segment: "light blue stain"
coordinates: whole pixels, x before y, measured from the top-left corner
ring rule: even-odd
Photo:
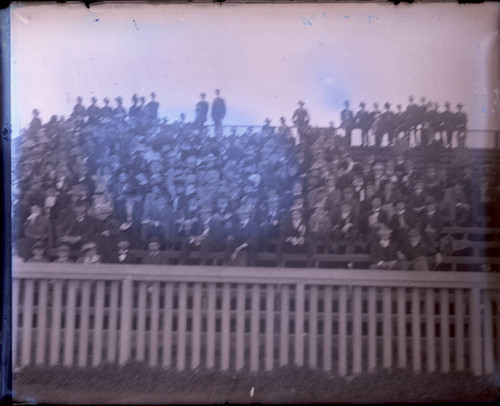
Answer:
[[[345,19],[348,19],[350,17],[348,16],[344,16]]]
[[[323,17],[327,17],[327,14],[324,12],[322,13]]]
[[[483,107],[482,106],[481,111],[482,113],[486,113],[486,109]]]

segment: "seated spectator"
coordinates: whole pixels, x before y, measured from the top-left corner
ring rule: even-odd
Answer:
[[[255,257],[255,252],[258,234],[258,230],[251,217],[252,213],[252,209],[250,206],[242,205],[236,210],[236,216],[233,221],[231,232],[228,238],[227,249],[230,256],[228,262],[229,265],[240,266],[250,265],[254,263]]]
[[[26,219],[24,226],[24,237],[28,240],[26,243],[33,246],[35,242],[39,241],[46,247],[52,246],[53,242],[53,234],[51,224],[47,215],[43,213],[42,208],[38,205],[31,205],[31,213]]]
[[[279,239],[283,242],[284,252],[295,252],[300,251],[305,252],[306,246],[306,241],[305,239],[307,231],[307,226],[304,219],[303,210],[298,207],[292,207],[290,210],[290,214],[284,221],[281,233],[281,238]]]
[[[330,249],[334,252],[338,252],[338,247],[342,244],[346,254],[352,254],[359,245],[359,227],[357,214],[353,206],[353,202],[348,200],[343,200],[340,204],[340,210],[334,216],[332,220],[332,228],[333,242]]]
[[[442,205],[445,211],[446,217],[446,222],[451,225],[463,226],[469,223],[471,211],[471,205],[465,194],[461,183],[455,180],[451,179],[449,183],[450,187],[446,189],[445,195],[442,201]]]
[[[45,255],[45,250],[44,246],[42,242],[38,241],[33,246],[32,252],[33,254],[28,260],[27,262],[49,262],[49,260]]]
[[[70,248],[68,245],[64,244],[56,248],[57,256],[57,258],[52,262],[59,263],[71,263],[75,262],[70,258]]]
[[[413,212],[406,210],[406,204],[405,200],[402,195],[398,195],[393,199],[395,211],[390,220],[389,225],[393,233],[393,240],[397,240],[406,239],[408,236],[408,231],[416,226],[418,222],[417,216]]]
[[[109,262],[124,264],[134,264],[138,263],[137,257],[131,252],[130,247],[130,242],[126,234],[120,234],[117,238],[117,242],[116,247],[114,252],[109,255],[113,259]]]
[[[402,251],[404,258],[408,263],[408,269],[420,271],[429,271],[430,269],[427,257],[430,255],[435,255],[435,261],[437,266],[442,260],[442,256],[437,248],[429,246],[425,240],[421,236],[421,234],[418,228],[412,228],[409,232],[408,239],[401,242]]]
[[[402,255],[396,242],[390,239],[392,231],[389,227],[382,225],[377,231],[377,240],[372,243],[370,252],[371,260],[371,264],[370,269],[377,269],[388,270],[392,269],[401,270],[405,270],[408,268],[408,264]]]
[[[425,201],[425,211],[422,213],[420,221],[420,230],[427,243],[432,247],[438,247],[440,243],[440,238],[442,231],[444,221],[444,217],[442,211],[436,206],[435,200],[432,196],[428,196]]]
[[[323,245],[330,246],[332,238],[332,225],[331,216],[325,208],[325,202],[323,201],[314,206],[309,221],[309,236],[311,244],[315,246],[319,244]]]
[[[88,216],[89,202],[85,200],[78,200],[75,204],[72,211],[67,213],[65,218],[61,219],[61,223],[57,233],[59,242],[67,244],[74,250],[80,250],[83,244],[89,241],[95,235],[95,221]]]
[[[94,241],[90,241],[82,245],[79,258],[77,259],[77,263],[86,264],[92,264],[101,263],[101,258],[97,251],[97,245]]]
[[[152,236],[147,244],[147,253],[142,257],[141,264],[157,265],[166,264],[168,259],[166,253],[160,251],[160,247],[161,247],[159,238],[155,236]]]

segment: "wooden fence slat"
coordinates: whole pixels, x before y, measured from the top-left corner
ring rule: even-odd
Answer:
[[[407,356],[406,333],[406,289],[402,287],[397,289],[397,313],[398,347],[398,368],[405,368],[407,364]]]
[[[347,375],[347,286],[339,286],[338,305],[338,343],[339,341],[338,350],[338,371],[340,378]]]
[[[63,280],[56,280],[54,283],[54,287],[52,297],[51,331],[50,348],[50,361],[49,363],[51,367],[57,365],[60,359],[61,326],[62,308],[62,296]]]
[[[295,311],[295,330],[294,334],[295,338],[294,355],[295,365],[300,366],[304,366],[304,317],[305,295],[305,288],[304,284],[296,284]]]
[[[136,358],[139,362],[145,360],[145,351],[146,343],[145,336],[146,332],[147,302],[147,282],[140,282],[138,288],[138,304],[137,313],[135,314],[136,324],[136,335],[137,339],[136,344]]]
[[[38,321],[37,324],[36,347],[36,359],[35,361],[37,365],[41,365],[45,363],[46,348],[47,336],[47,315],[48,293],[48,280],[41,280],[38,287],[39,291],[38,310],[37,317]],[[13,314],[17,316],[17,313],[13,313]]]
[[[206,364],[208,369],[215,368],[215,338],[216,308],[216,286],[213,282],[207,285],[208,294],[207,327],[207,357]]]
[[[332,369],[332,286],[324,286],[324,306],[323,329],[323,370],[329,373]]]
[[[471,367],[472,371],[475,376],[480,376],[483,371],[482,358],[481,343],[482,339],[481,322],[480,293],[480,288],[472,288],[470,294],[470,312],[469,316],[470,324],[470,351]]]
[[[289,291],[289,285],[282,285],[281,288],[281,297],[280,320],[280,366],[288,365],[289,361],[289,316],[290,318],[289,309],[289,304],[290,300]]]
[[[163,346],[162,363],[163,367],[170,367],[172,360],[172,331],[173,309],[173,283],[169,282],[165,284],[164,293],[164,300],[163,323]]]
[[[493,324],[491,304],[488,290],[482,290],[483,300],[483,317],[484,345],[484,353],[483,357],[484,367],[484,374],[493,374],[495,367],[493,347]]]
[[[376,327],[377,323],[376,314],[376,301],[377,287],[369,287],[368,290],[368,371],[371,372],[375,370],[377,366],[377,357],[376,344],[377,334]]]
[[[19,303],[20,291],[20,286],[21,280],[16,278],[13,281],[12,307],[12,349],[13,359],[12,361],[14,369],[19,366],[18,359],[18,336],[19,338],[18,326],[19,316],[21,311],[21,307]]]
[[[105,281],[97,281],[95,289],[96,289],[94,308],[93,342],[92,357],[92,366],[94,367],[99,365],[102,361],[103,335],[103,326],[104,310],[105,302],[104,304],[105,285]]]
[[[421,370],[422,357],[421,356],[421,329],[420,306],[421,302],[420,297],[420,288],[412,288],[412,302],[411,306],[412,314],[412,361],[413,371],[419,373]]]
[[[245,364],[245,326],[246,314],[245,307],[246,293],[245,284],[238,284],[237,289],[236,329],[236,362],[235,366],[237,371],[241,370]]]
[[[80,329],[78,349],[78,366],[83,367],[87,366],[88,358],[89,334],[90,299],[91,288],[90,281],[83,281],[81,284],[81,294]]]
[[[153,282],[151,286],[151,309],[150,322],[149,357],[149,365],[154,366],[158,365],[159,334],[160,304],[159,296],[160,294],[160,286],[159,282]]]
[[[65,317],[64,354],[64,358],[63,362],[65,366],[72,366],[74,360],[75,344],[75,316],[76,306],[77,290],[79,281],[74,280],[70,280],[68,283],[67,299]]]
[[[118,328],[119,306],[119,296],[120,282],[112,281],[110,288],[110,296],[108,316],[108,332],[107,355],[107,362],[114,362],[117,360],[118,338]],[[128,315],[124,315],[124,317],[128,317]]]
[[[385,287],[383,290],[383,351],[383,368],[392,368],[392,309],[392,298],[391,296],[392,292],[392,288]]]
[[[200,365],[201,337],[201,321],[202,299],[202,283],[195,283],[193,289],[193,303],[192,330],[192,350],[191,365],[191,369],[194,370],[198,369]]]
[[[270,372],[273,368],[274,362],[274,316],[275,318],[274,309],[274,285],[268,284],[266,290],[266,330],[265,332],[266,336],[265,343],[265,370]]]
[[[311,285],[309,292],[309,345],[308,364],[311,368],[315,369],[317,367],[318,333],[318,287],[315,285]]]
[[[133,300],[133,284],[132,279],[126,278],[122,281],[121,292],[120,326],[119,362],[119,365],[123,365],[130,359],[131,353],[132,320]]]
[[[21,366],[26,366],[30,364],[31,360],[32,331],[33,321],[34,287],[34,280],[30,279],[24,280],[24,298],[23,307],[22,330],[21,364]]]
[[[231,284],[225,283],[222,289],[222,300],[221,343],[221,369],[225,371],[229,369],[230,363],[230,352],[231,348],[230,343],[230,331],[231,311],[230,307],[231,291]]]
[[[425,298],[426,318],[426,362],[427,372],[434,372],[436,369],[436,357],[435,322],[434,318],[435,316],[435,292],[433,288],[428,288],[425,290],[426,294]]]
[[[449,316],[449,294],[448,289],[440,289],[440,330],[441,364],[441,368],[442,372],[450,372],[450,334],[449,325],[450,321]]]
[[[464,337],[464,298],[462,289],[455,289],[455,301],[454,305],[455,315],[455,358],[456,371],[463,371],[465,368],[464,356],[465,352]]]
[[[363,354],[362,347],[362,291],[360,286],[354,286],[353,289],[353,328],[352,332],[353,336],[353,350],[352,348],[353,356],[353,374],[360,374],[362,371],[362,358]]]
[[[179,296],[178,317],[178,322],[177,326],[178,330],[177,335],[177,370],[182,371],[185,369],[186,363],[186,344],[187,322],[187,283],[181,282],[178,287]]]
[[[252,284],[251,309],[250,344],[250,372],[258,372],[259,368],[259,333],[260,311],[260,285],[256,284]]]

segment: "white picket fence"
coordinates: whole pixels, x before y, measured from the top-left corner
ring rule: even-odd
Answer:
[[[14,270],[13,301],[14,365],[17,369],[32,365],[61,365],[77,367],[97,366],[109,362],[123,365],[129,361],[145,361],[150,365],[181,370],[203,368],[225,370],[269,371],[283,365],[307,365],[339,376],[352,375],[380,369],[409,368],[416,372],[469,370],[478,375],[494,373],[500,364],[500,274],[428,272],[266,268],[238,268],[207,266],[165,266],[81,265],[24,263]]]

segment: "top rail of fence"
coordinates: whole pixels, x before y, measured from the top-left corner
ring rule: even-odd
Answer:
[[[110,264],[88,265],[84,264],[28,263],[24,263],[14,266],[14,279],[52,279],[75,280],[131,280],[157,282],[194,282],[217,283],[272,284],[291,284],[349,286],[413,287],[450,288],[469,288],[500,289],[500,274],[465,272],[460,273],[436,271],[421,272],[370,270],[312,269],[249,267],[200,266],[174,265],[132,265]]]

